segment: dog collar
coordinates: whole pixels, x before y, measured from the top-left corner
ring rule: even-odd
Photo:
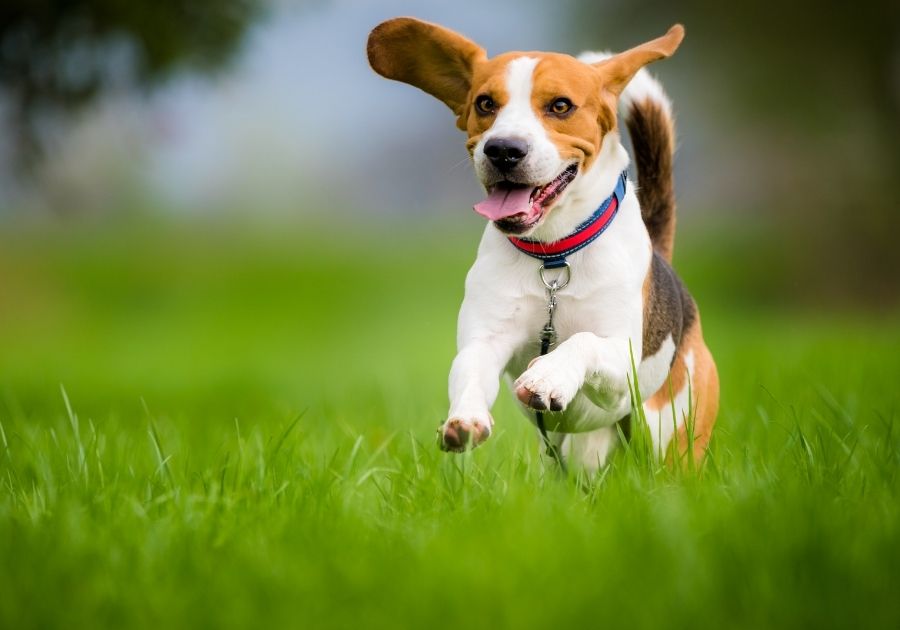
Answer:
[[[542,260],[544,268],[558,268],[567,265],[566,257],[584,248],[602,234],[613,220],[625,195],[627,178],[624,170],[618,180],[613,192],[586,221],[581,224],[570,234],[559,240],[548,243],[524,238],[508,237],[509,241],[520,251],[532,257]]]

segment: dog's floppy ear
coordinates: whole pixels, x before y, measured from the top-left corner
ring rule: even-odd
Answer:
[[[638,70],[644,66],[654,61],[669,57],[676,51],[684,37],[684,27],[680,24],[674,24],[665,35],[618,54],[598,63],[592,64],[601,75],[604,89],[618,96]]]
[[[481,47],[459,34],[437,25],[406,17],[399,17],[380,23],[369,35],[367,47],[368,59],[373,69],[382,76],[410,84],[434,96],[449,106],[458,116],[462,116],[467,103],[474,67],[486,59],[486,53]]]

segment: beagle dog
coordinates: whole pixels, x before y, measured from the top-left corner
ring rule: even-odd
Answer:
[[[492,408],[502,378],[507,378],[526,415],[539,426],[550,451],[563,462],[590,472],[601,467],[620,437],[617,422],[645,421],[657,453],[670,457],[688,455],[698,460],[705,454],[718,409],[718,375],[703,338],[697,305],[671,267],[675,222],[673,163],[675,140],[671,103],[660,85],[642,66],[673,54],[684,37],[684,28],[676,24],[663,36],[618,54],[587,53],[579,57],[543,52],[510,52],[489,58],[483,48],[459,34],[434,24],[402,16],[379,24],[368,37],[367,58],[377,74],[415,86],[444,102],[453,111],[487,198],[473,208],[488,220],[474,264],[467,275],[457,334],[458,351],[449,376],[450,410],[439,432],[443,450],[460,451],[483,444],[493,432]],[[620,108],[631,138],[638,182],[627,179],[628,155],[620,140],[617,112]]]

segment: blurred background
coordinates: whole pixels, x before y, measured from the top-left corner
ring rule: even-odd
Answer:
[[[96,221],[143,213],[179,220],[316,222],[338,234],[353,226],[392,221],[400,228],[434,219],[475,229],[478,221],[467,209],[480,195],[459,135],[442,105],[408,87],[382,80],[368,69],[363,46],[369,29],[383,19],[408,13],[455,28],[484,45],[491,55],[508,50],[548,49],[574,53],[591,49],[621,50],[655,36],[677,20],[687,24],[687,40],[675,57],[654,67],[673,96],[679,119],[678,185],[683,237],[717,231],[711,243],[734,240],[726,249],[732,271],[759,276],[734,280],[739,293],[750,298],[886,307],[897,303],[898,229],[900,60],[897,4],[880,0],[857,3],[749,2],[715,8],[700,2],[562,0],[558,2],[408,2],[232,0],[223,1],[7,0],[0,9],[0,208],[3,221]]]
[[[172,388],[245,384],[256,365],[261,383],[293,370],[282,391],[296,387],[299,372],[315,380],[304,331],[315,324],[318,342],[345,343],[340,369],[360,346],[358,311],[388,324],[371,336],[388,353],[397,327],[434,325],[432,338],[443,366],[451,359],[455,310],[483,222],[469,209],[480,193],[453,118],[443,105],[411,87],[383,80],[369,69],[364,52],[367,34],[381,19],[411,14],[461,31],[494,54],[509,50],[621,50],[660,35],[675,21],[686,24],[688,38],[674,57],[653,67],[675,100],[679,130],[677,173],[679,216],[676,263],[706,313],[720,310],[721,336],[729,335],[728,322],[771,312],[800,312],[797,327],[813,316],[863,316],[898,321],[898,286],[900,55],[897,3],[877,0],[856,3],[776,2],[729,3],[593,0],[475,2],[191,0],[6,0],[0,8],[0,264],[0,372],[8,392],[94,378],[98,386],[130,382],[129,395],[168,381]],[[431,322],[415,305],[431,299],[447,307]]]
[[[1,0],[0,5],[0,559],[0,628],[285,627],[333,627],[505,627],[598,625],[696,627],[899,627],[897,601],[900,363],[899,2],[882,0],[833,1],[493,0]],[[722,383],[720,411],[704,476],[672,474],[624,448],[590,491],[580,484],[562,484],[539,462],[536,436],[504,387],[492,412],[496,424],[490,444],[463,458],[441,455],[434,438],[447,412],[447,373],[455,351],[456,316],[484,222],[470,207],[482,195],[446,106],[411,87],[379,78],[367,66],[364,43],[371,27],[396,15],[414,15],[461,31],[495,54],[508,50],[622,50],[660,35],[674,22],[684,22],[688,36],[675,56],[652,67],[674,99],[678,120],[676,268],[697,300]],[[606,591],[616,593],[615,606],[597,605]]]

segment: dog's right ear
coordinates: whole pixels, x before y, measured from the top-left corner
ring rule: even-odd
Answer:
[[[410,84],[434,96],[449,106],[457,116],[463,120],[474,68],[487,58],[484,50],[476,44],[459,34],[437,25],[406,17],[400,17],[383,22],[373,29],[368,38],[367,51],[369,61],[373,69],[382,76]]]
[[[675,24],[662,36],[592,65],[599,71],[603,81],[604,89],[618,97],[635,74],[644,66],[654,61],[672,56],[683,40],[685,33],[684,27],[680,24]]]

